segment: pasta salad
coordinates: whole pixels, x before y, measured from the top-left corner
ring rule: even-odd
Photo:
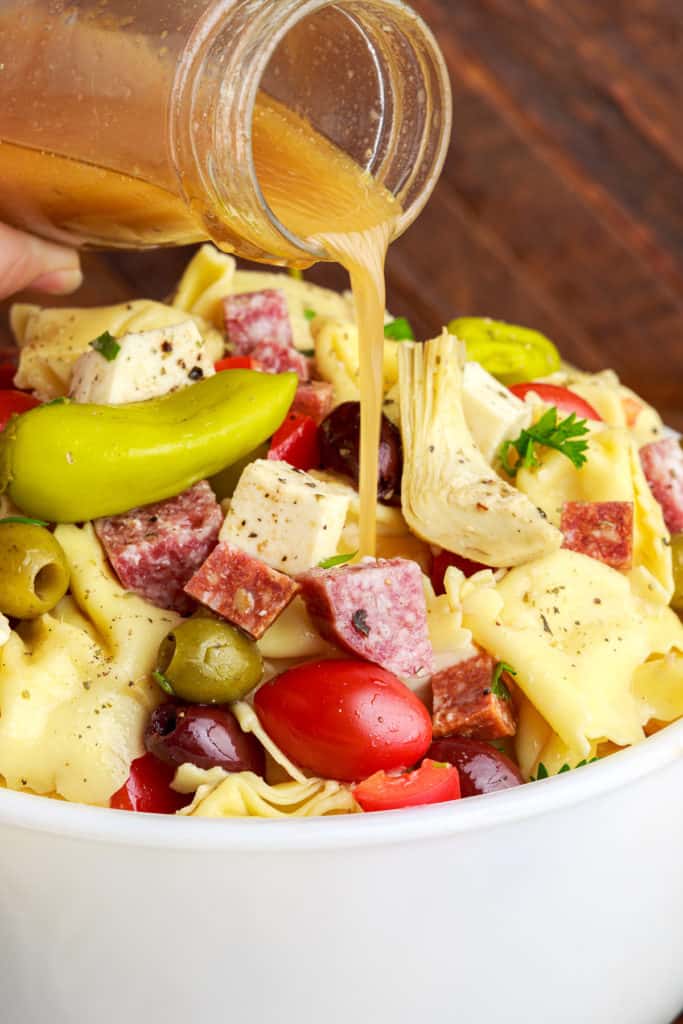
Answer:
[[[376,556],[359,555],[359,352],[352,299],[283,273],[239,270],[232,258],[206,245],[193,256],[169,304],[144,300],[93,309],[54,309],[18,304],[10,312],[19,355],[0,397],[0,777],[7,788],[117,809],[209,817],[285,817],[367,812],[468,798],[575,770],[638,742],[683,714],[683,448],[655,411],[608,370],[589,375],[563,363],[551,341],[533,330],[478,318],[457,318],[435,339],[417,343],[408,320],[386,316]]]

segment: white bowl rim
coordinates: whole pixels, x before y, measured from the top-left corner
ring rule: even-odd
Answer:
[[[679,720],[640,743],[582,769],[498,793],[426,807],[362,815],[344,815],[316,818],[265,820],[233,818],[221,820],[134,813],[59,801],[11,790],[0,790],[0,826],[74,839],[138,847],[220,853],[235,852],[266,853],[309,852],[378,846],[441,839],[472,831],[489,829],[561,810],[591,799],[598,799],[664,769],[683,757],[683,720]]]

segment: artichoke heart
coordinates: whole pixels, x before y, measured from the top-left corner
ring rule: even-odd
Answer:
[[[421,345],[402,345],[399,355],[400,416],[404,450],[402,497],[403,514],[411,529],[424,540],[471,560],[493,567],[513,567],[539,558],[562,546],[562,535],[531,502],[528,497],[497,476],[473,441],[463,411],[462,396],[465,349],[463,344],[445,331],[441,337]]]

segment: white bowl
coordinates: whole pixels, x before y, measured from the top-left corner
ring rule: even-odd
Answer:
[[[504,793],[428,808],[371,815],[285,822],[164,818],[72,805],[7,791],[0,793],[0,1018],[4,1024],[399,1024],[522,1022],[526,1024],[666,1024],[683,1007],[683,725],[681,721],[640,745],[584,769]]]

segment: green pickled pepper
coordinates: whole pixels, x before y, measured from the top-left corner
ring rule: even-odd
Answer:
[[[245,370],[218,374],[180,391],[139,403],[108,406],[72,403],[46,404],[14,418],[0,436],[0,487],[26,515],[57,523],[79,522],[112,515],[177,495],[202,479],[216,475],[254,450],[277,430],[290,408],[298,381],[294,374],[271,374]]]

